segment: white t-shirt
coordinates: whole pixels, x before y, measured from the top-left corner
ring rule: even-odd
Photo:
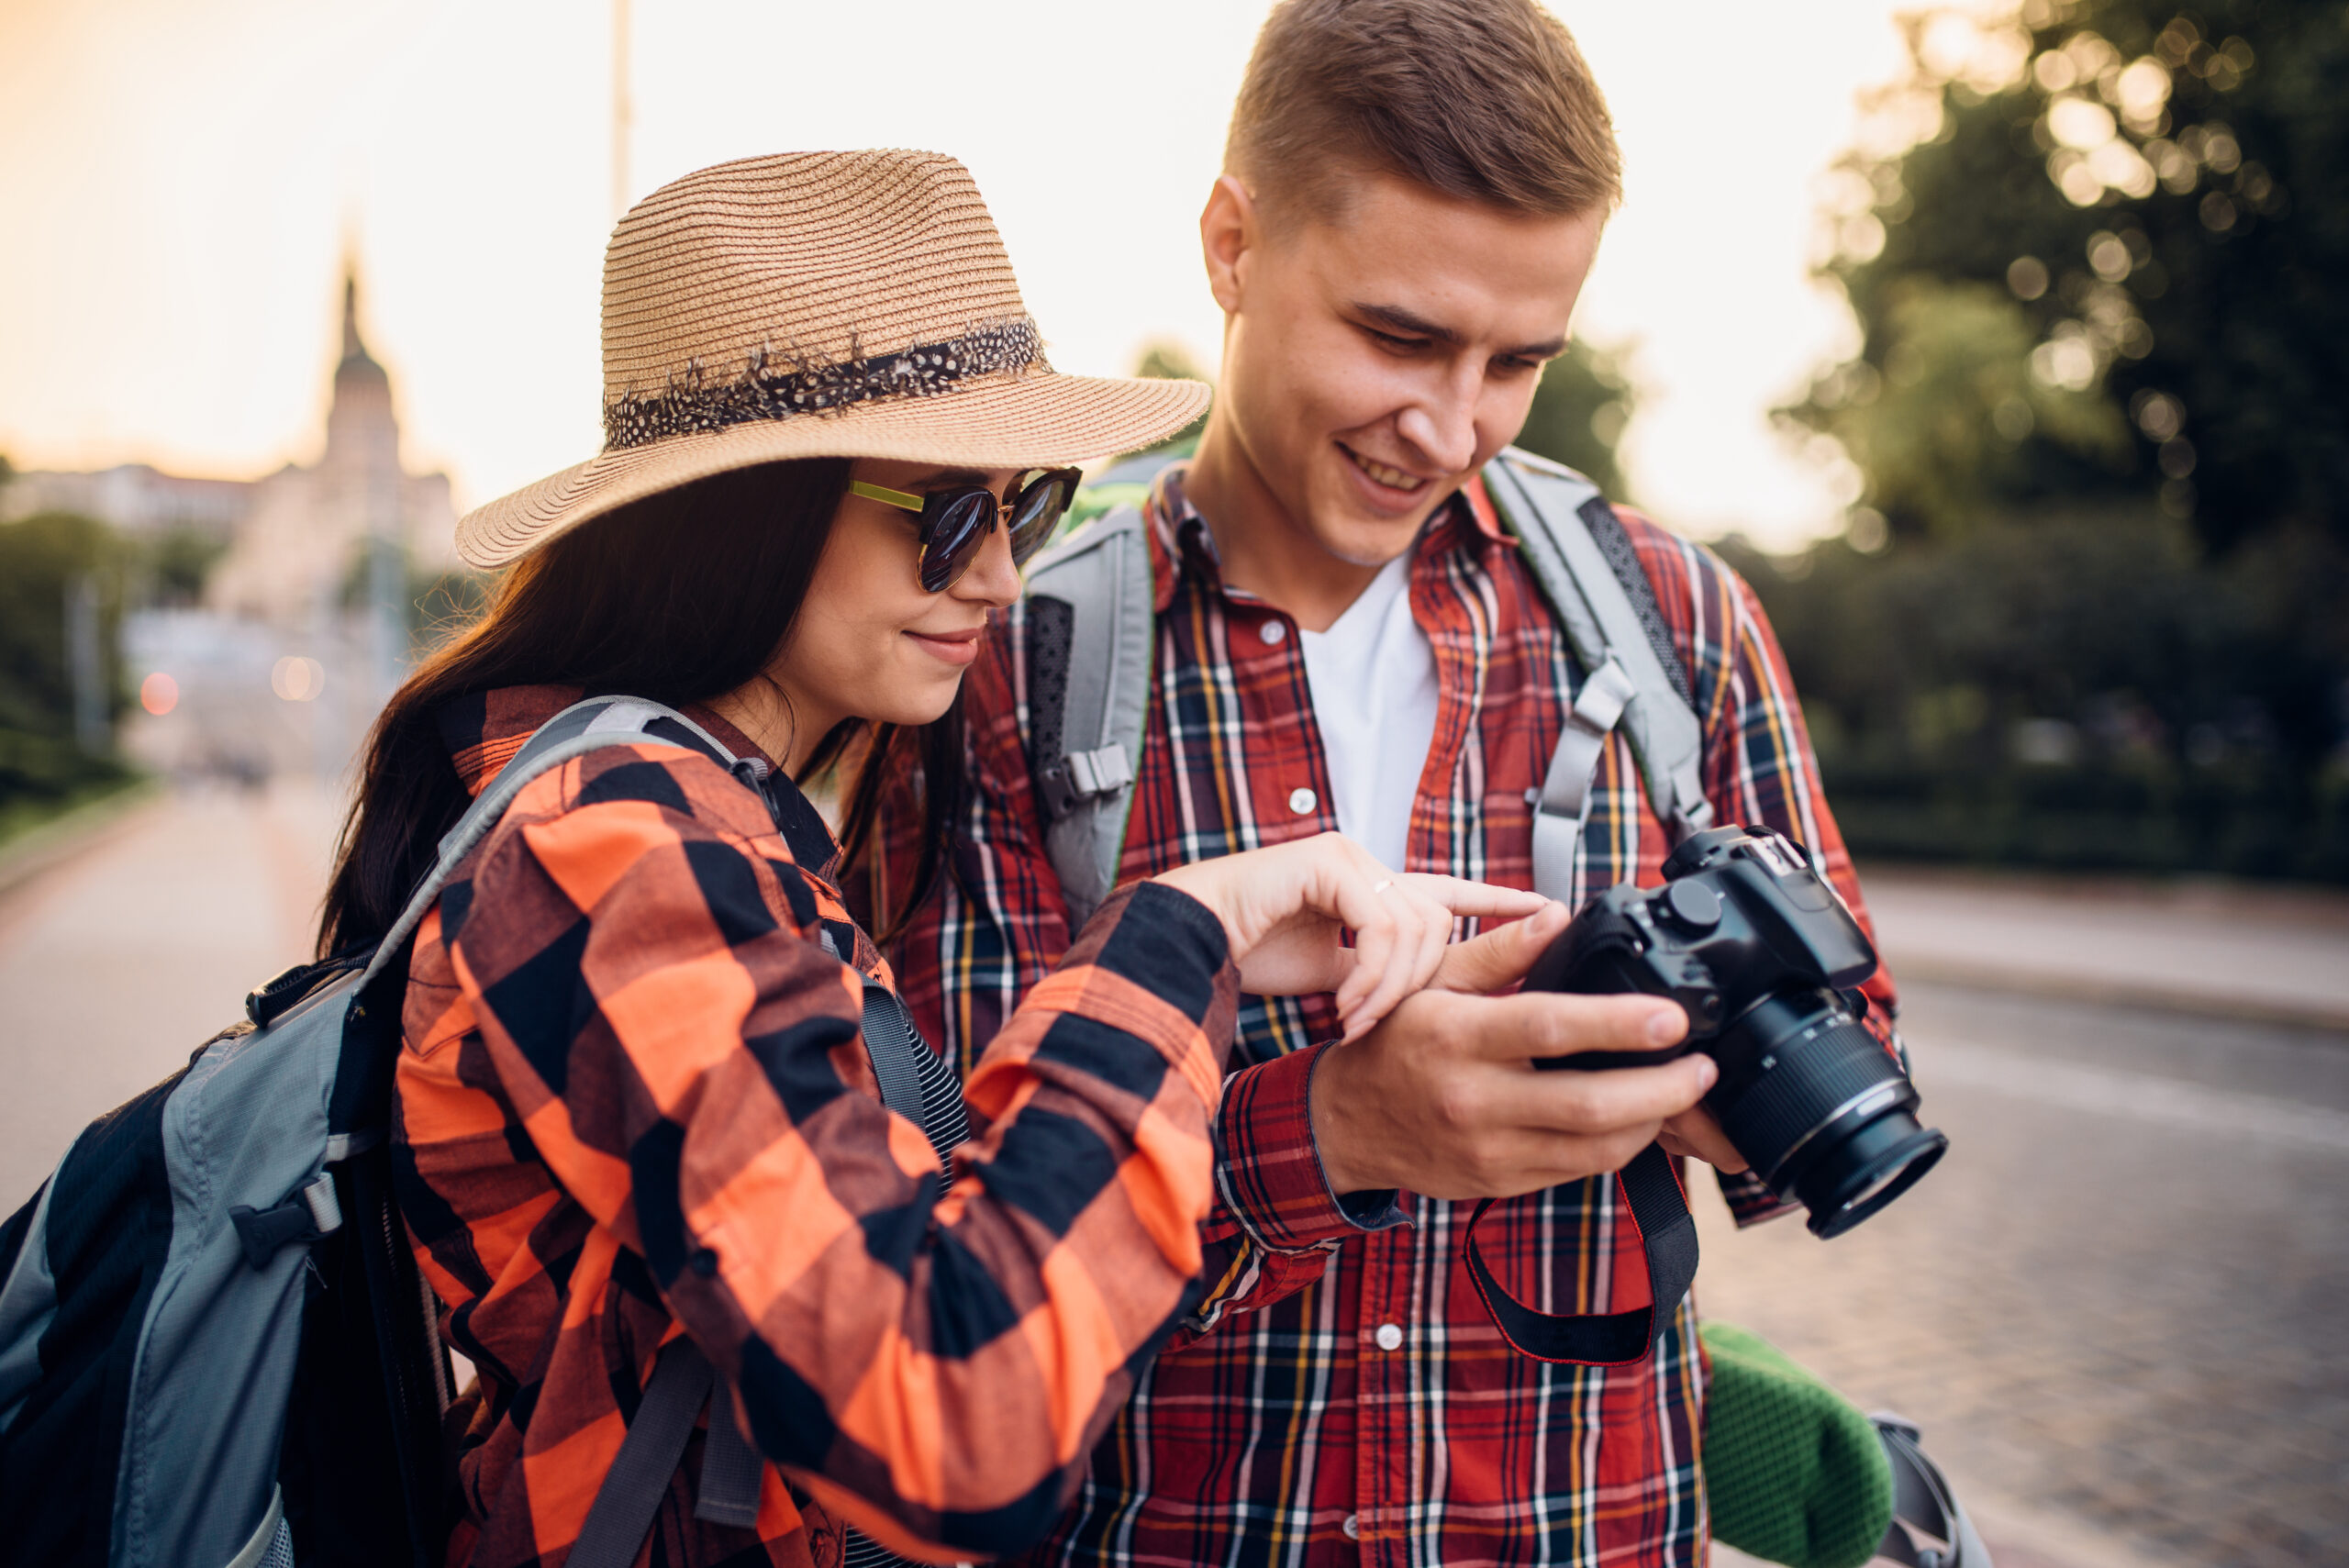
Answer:
[[[1438,683],[1431,642],[1412,616],[1408,588],[1415,551],[1408,551],[1382,569],[1353,604],[1324,632],[1299,631],[1314,710],[1327,758],[1338,827],[1392,870],[1402,871],[1414,800],[1438,718]]]

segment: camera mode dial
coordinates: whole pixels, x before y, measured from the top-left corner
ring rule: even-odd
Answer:
[[[1698,882],[1680,881],[1669,884],[1665,889],[1664,901],[1666,912],[1675,922],[1693,933],[1707,932],[1719,926],[1722,917],[1722,904],[1712,889]]]

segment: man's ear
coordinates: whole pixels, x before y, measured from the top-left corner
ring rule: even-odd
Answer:
[[[1249,257],[1263,240],[1260,216],[1253,197],[1235,175],[1224,173],[1214,183],[1199,220],[1203,254],[1212,294],[1227,316],[1240,311]]]

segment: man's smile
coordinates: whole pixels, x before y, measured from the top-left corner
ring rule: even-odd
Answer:
[[[1341,441],[1336,444],[1363,473],[1377,484],[1407,494],[1417,492],[1430,483],[1429,479],[1369,459]]]

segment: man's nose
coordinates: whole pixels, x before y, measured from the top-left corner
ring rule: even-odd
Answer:
[[[1476,387],[1448,383],[1431,395],[1416,401],[1403,410],[1397,420],[1397,432],[1435,466],[1447,473],[1463,473],[1473,463],[1476,449]]]

